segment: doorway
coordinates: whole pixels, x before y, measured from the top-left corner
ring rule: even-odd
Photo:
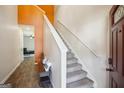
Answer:
[[[35,49],[34,46],[34,30],[35,30],[33,25],[20,25],[19,27],[21,31],[21,33],[24,33],[20,35],[22,35],[21,38],[21,46],[23,50],[22,52],[22,56],[23,58],[21,59],[27,60],[32,58],[33,60],[34,58]]]

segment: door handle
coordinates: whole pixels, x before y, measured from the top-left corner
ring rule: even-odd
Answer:
[[[108,62],[111,66],[112,62],[112,58],[108,58]]]
[[[114,70],[110,68],[106,68],[106,71],[108,71],[112,72]]]

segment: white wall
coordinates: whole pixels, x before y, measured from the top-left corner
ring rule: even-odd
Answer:
[[[109,39],[108,40],[109,33],[108,35],[109,27],[109,11],[111,7],[112,6],[57,6],[56,9],[56,11],[55,25],[59,24],[57,23],[56,23],[58,19],[63,25],[64,25],[74,34],[84,43],[98,56],[99,56],[100,60],[101,61],[91,61],[94,60],[92,56],[90,55],[84,58],[85,62],[82,59],[82,64],[85,64],[87,67],[89,71],[93,76],[95,79],[97,83],[98,87],[108,87],[108,74],[105,70],[108,65],[108,62],[106,61],[109,54],[109,45],[108,47]],[[85,52],[80,52],[82,53],[77,53],[81,56],[85,55]],[[72,43],[76,46],[77,41]],[[78,46],[74,48],[76,49],[75,50],[79,48],[79,46]],[[62,28],[58,28],[61,29],[62,32]],[[88,59],[89,58],[91,59]]]
[[[1,4],[0,9],[1,13],[0,14],[0,43],[1,41],[0,48],[0,83],[5,83],[3,82],[7,79],[10,74],[14,69],[20,62],[21,58],[20,57],[20,50],[21,52],[20,45],[20,33],[18,29],[17,20],[17,7],[15,6],[2,6]]]

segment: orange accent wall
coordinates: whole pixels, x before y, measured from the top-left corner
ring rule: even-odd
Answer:
[[[39,7],[45,11],[47,16],[53,25],[54,21],[54,5],[38,5]]]
[[[29,25],[34,25],[35,27],[35,62],[40,63],[42,59],[41,60],[41,56],[43,51],[42,47],[43,49],[43,17],[42,12],[38,10],[35,6],[29,5],[19,5],[18,8],[18,24]]]

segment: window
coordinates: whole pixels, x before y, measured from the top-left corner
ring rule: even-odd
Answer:
[[[115,23],[121,19],[124,15],[124,5],[120,5],[117,9],[114,15],[114,23]]]

